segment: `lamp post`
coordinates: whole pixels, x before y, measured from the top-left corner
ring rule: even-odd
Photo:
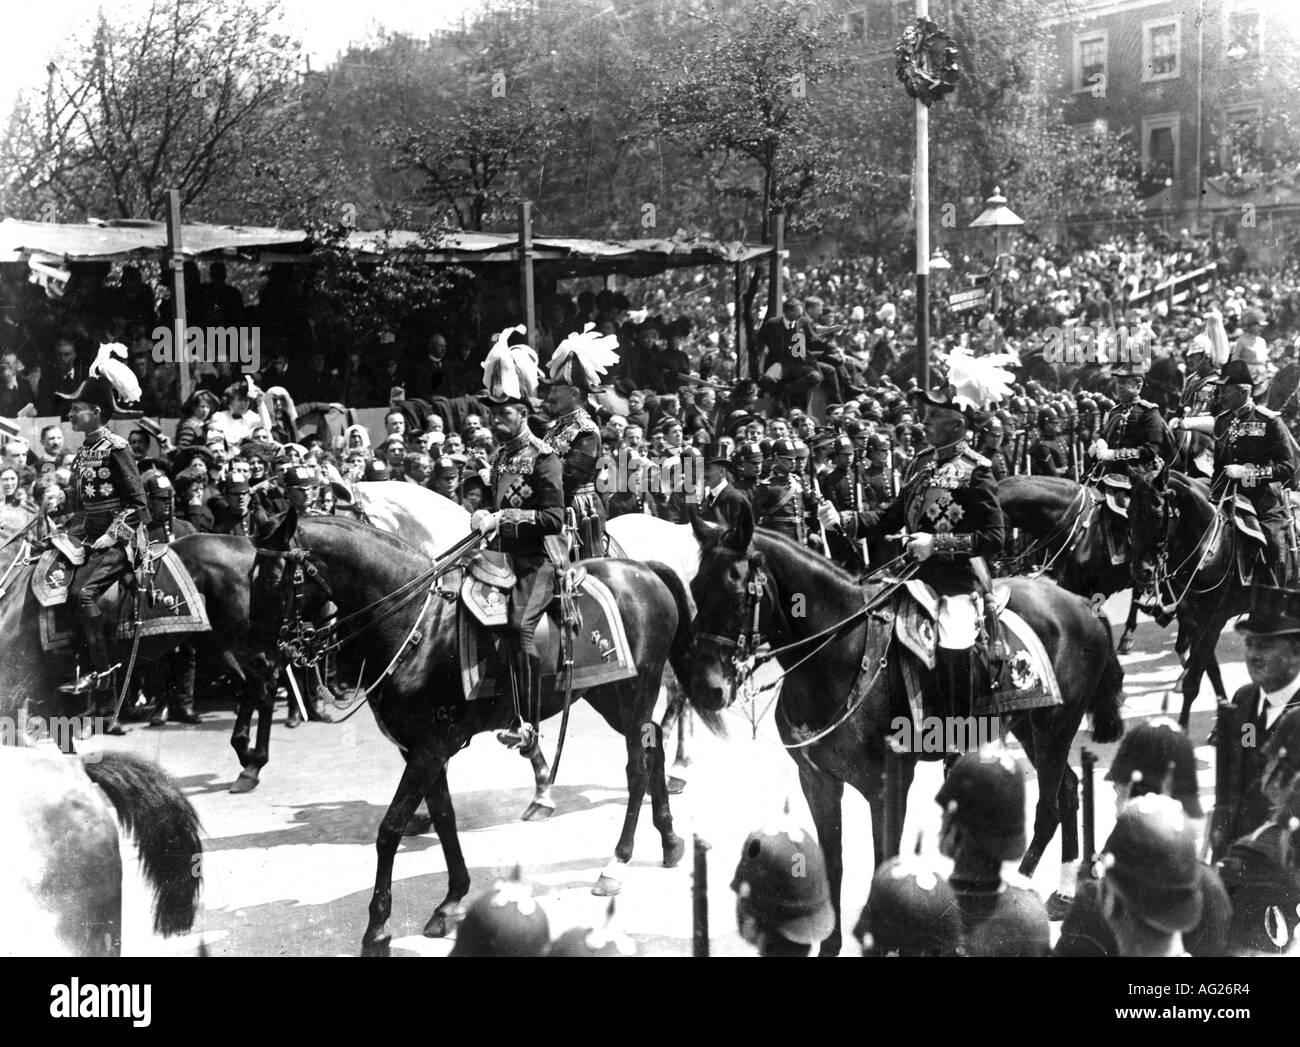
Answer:
[[[984,211],[971,222],[968,228],[973,229],[993,228],[995,256],[991,278],[990,304],[991,311],[995,311],[1000,306],[996,273],[1001,252],[1001,229],[1023,226],[1025,221],[1007,207],[1007,198],[1001,195],[1000,188],[995,186],[992,195],[987,199]]]

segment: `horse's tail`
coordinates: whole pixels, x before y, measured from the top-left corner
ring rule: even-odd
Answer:
[[[1088,710],[1092,718],[1092,737],[1096,743],[1111,743],[1119,740],[1123,735],[1124,727],[1121,711],[1123,699],[1123,669],[1115,650],[1110,623],[1104,614],[1099,617],[1107,637],[1105,660],[1098,682],[1092,693]]]
[[[130,753],[106,752],[84,763],[85,774],[106,793],[123,825],[135,838],[143,870],[154,891],[154,929],[166,936],[189,932],[194,922],[201,883],[202,844],[199,835],[199,818],[193,807],[174,782],[158,765]]]
[[[712,733],[722,736],[726,734],[724,722],[717,712],[699,709],[690,703],[689,682],[691,678],[692,666],[691,655],[693,647],[693,618],[685,585],[680,576],[671,567],[661,562],[649,561],[645,564],[665,584],[672,596],[677,609],[678,626],[670,647],[669,660],[678,684],[682,699],[692,707],[701,720]]]

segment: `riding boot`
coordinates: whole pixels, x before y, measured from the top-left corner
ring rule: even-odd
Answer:
[[[202,723],[202,717],[194,710],[194,687],[196,672],[196,655],[192,648],[188,649],[182,648],[181,656],[184,660],[179,672],[175,687],[169,703],[171,718],[177,722],[190,725]]]
[[[62,693],[78,695],[90,693],[102,689],[101,677],[108,668],[108,657],[107,646],[102,625],[102,613],[96,604],[92,602],[79,607],[79,619],[83,634],[90,664],[89,670],[70,684],[65,684],[59,688]]]
[[[540,694],[540,659],[526,654],[519,646],[514,646],[512,661],[514,693],[517,701],[516,710],[520,722],[517,727],[496,733],[498,740],[509,748],[518,748],[522,756],[530,757],[537,743],[536,720]]]

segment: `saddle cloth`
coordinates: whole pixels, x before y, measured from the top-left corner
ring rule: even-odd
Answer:
[[[1228,517],[1230,526],[1223,539],[1233,541],[1234,559],[1239,581],[1243,585],[1248,586],[1253,583],[1255,562],[1266,557],[1267,539],[1259,520],[1255,507],[1244,495],[1236,494],[1230,503],[1225,504],[1224,511]]]
[[[896,638],[915,660],[910,672],[905,662],[904,678],[908,682],[909,702],[914,717],[927,715],[924,707],[925,679],[935,666],[937,648],[946,632],[951,639],[970,628],[968,619],[978,622],[982,612],[972,599],[941,598],[925,583],[912,579],[894,597],[894,625]],[[993,594],[999,625],[999,637],[1006,655],[1002,677],[985,706],[972,710],[975,716],[999,715],[1062,704],[1063,700],[1051,661],[1039,637],[1023,618],[1009,609],[1010,590],[1007,586],[995,584]],[[959,615],[959,621],[950,625],[944,621],[946,614]]]
[[[579,584],[576,599],[579,623],[574,645],[573,688],[575,692],[633,677],[638,673],[614,595],[606,584],[586,573]],[[499,629],[486,627],[478,620],[479,608],[462,599],[458,613],[459,649],[463,692],[467,701],[496,695],[496,683],[492,670],[494,660],[488,656],[503,633]],[[543,669],[542,690],[559,690],[564,683],[557,612],[559,601],[557,596],[548,609],[548,614],[538,623],[535,638]],[[476,579],[468,577],[462,589],[463,594]],[[503,607],[509,597],[509,592],[499,594]]]
[[[154,569],[152,590],[142,594],[134,583],[134,572],[124,590],[121,582],[115,583],[101,600],[101,607],[117,617],[116,638],[121,641],[132,640],[136,600],[140,600],[140,637],[210,631],[211,627],[204,600],[179,556],[164,543],[155,543],[150,548],[151,565]],[[43,649],[50,650],[70,643],[78,635],[65,608],[74,570],[58,549],[52,548],[42,554],[32,578],[31,589],[40,607],[40,631]]]

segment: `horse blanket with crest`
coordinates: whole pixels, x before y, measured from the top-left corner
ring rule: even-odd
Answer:
[[[461,599],[458,612],[459,651],[463,691],[467,701],[496,694],[493,653],[508,621],[508,604],[516,578],[503,559],[480,555],[470,563],[460,586]],[[579,564],[573,570],[573,609],[578,620],[572,647],[572,684],[574,692],[636,676],[638,672],[613,591]],[[560,690],[566,685],[558,618],[548,615],[539,622],[535,638],[542,663],[542,690]],[[564,578],[556,579],[562,591]]]
[[[136,565],[130,577],[138,581],[143,574],[150,580],[147,586],[116,584],[108,590],[103,601],[109,611],[116,614],[116,639],[125,643],[134,639],[134,618],[140,617],[139,633],[142,639],[159,635],[204,632],[211,629],[204,600],[179,556],[163,542],[150,546],[146,559]],[[31,582],[32,592],[40,608],[40,633],[43,650],[54,650],[74,642],[79,633],[65,608],[75,567],[59,548],[51,548],[40,554]]]
[[[1000,634],[996,639],[1002,643],[1005,654],[1000,680],[994,681],[993,694],[981,696],[984,703],[969,713],[975,716],[999,716],[1063,703],[1059,684],[1049,656],[1039,637],[1023,618],[1009,609],[1010,590],[1007,586],[995,584],[993,594]],[[930,675],[936,665],[936,648],[943,625],[942,617],[952,600],[942,601],[932,588],[913,578],[894,596],[894,635],[908,654],[903,660],[903,674],[911,713],[918,730],[930,712],[925,709],[924,696],[932,687]]]

